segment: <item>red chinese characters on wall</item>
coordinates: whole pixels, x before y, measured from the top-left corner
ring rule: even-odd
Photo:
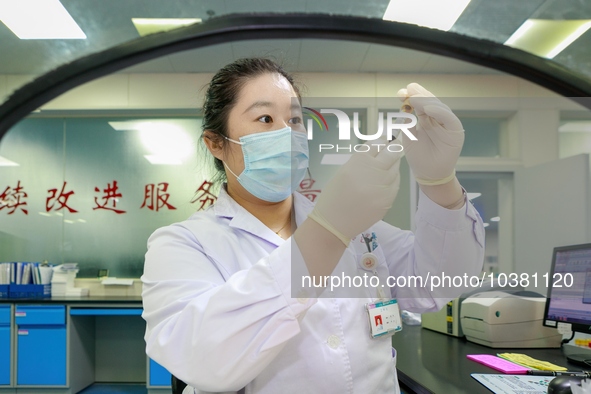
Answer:
[[[28,215],[28,211],[25,207],[27,206],[27,202],[25,200],[28,196],[24,189],[19,179],[15,188],[7,186],[5,190],[0,195],[0,211],[3,211],[5,208],[8,215],[12,215],[18,210],[22,211],[26,215]]]
[[[174,210],[178,209],[170,202],[171,195],[169,191],[170,184],[166,182],[151,183],[144,186],[144,200],[140,207],[156,212],[163,210]],[[97,186],[93,187],[95,194],[93,211],[110,211],[120,215],[128,212],[117,205],[123,198],[123,194],[120,190],[118,180],[114,180],[102,189]],[[19,211],[28,216],[27,201],[28,196],[19,180],[15,187],[7,186],[0,196],[0,212],[6,212],[9,216]],[[45,212],[66,210],[73,215],[79,211],[71,203],[70,198],[77,193],[64,181],[61,186],[47,190],[45,201]],[[198,211],[205,209],[216,201],[217,197],[211,192],[212,182],[205,180],[197,190],[191,203],[198,203]]]
[[[177,208],[170,202],[171,196],[168,182],[148,184],[144,186],[144,199],[140,208],[158,212],[162,210],[176,210]],[[93,187],[95,194],[93,211],[109,211],[119,214],[124,214],[128,211],[117,206],[123,198],[118,181],[114,180],[102,189],[98,186]],[[19,179],[15,187],[7,186],[0,195],[0,212],[6,212],[9,216],[19,211],[28,216],[27,201],[28,195]],[[79,213],[71,203],[70,198],[76,194],[73,188],[69,187],[65,180],[60,187],[48,189],[45,201],[45,208],[46,212],[66,210],[72,214]],[[212,192],[213,182],[204,180],[196,191],[194,196],[190,203],[197,204],[197,211],[204,210],[216,202],[217,196]],[[309,177],[301,181],[298,191],[313,202],[321,191],[312,187],[316,181]]]
[[[71,213],[77,213],[78,211],[68,206],[68,199],[76,193],[73,191],[65,191],[67,182],[64,181],[61,190],[58,196],[58,188],[48,190],[49,196],[46,200],[46,212],[54,211],[58,211],[65,208]]]
[[[144,194],[144,202],[139,209],[146,208],[150,210],[158,212],[161,208],[166,208],[169,210],[176,210],[176,207],[167,202],[171,195],[167,192],[169,184],[165,182],[159,184],[158,185],[152,184],[145,185]]]
[[[321,189],[313,189],[313,186],[316,181],[310,177],[303,179],[300,183],[299,188],[300,186],[299,192],[310,200],[310,201],[315,202],[316,197],[321,193]]]
[[[112,184],[110,183],[107,184],[107,188],[103,189],[102,203],[103,204],[99,203],[97,196],[94,199],[96,205],[92,210],[98,210],[100,209],[112,211],[118,214],[123,214],[127,212],[116,208],[118,202],[123,196],[118,190],[117,180],[114,180]],[[99,192],[101,191],[98,187],[94,187],[95,192]]]
[[[197,210],[199,211],[203,210],[214,203],[218,199],[215,195],[210,192],[210,188],[212,187],[213,183],[209,181],[205,180],[196,191],[195,196],[191,201],[192,204],[197,202],[201,203]]]

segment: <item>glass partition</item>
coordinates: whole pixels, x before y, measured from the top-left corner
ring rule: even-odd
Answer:
[[[186,218],[196,211],[207,208],[215,199],[210,183],[212,174],[199,152],[198,142],[201,131],[201,119],[196,117],[175,118],[123,117],[114,115],[99,117],[37,118],[24,119],[0,143],[0,155],[5,161],[0,167],[2,196],[0,236],[3,261],[47,261],[51,263],[78,262],[80,269],[79,276],[96,276],[99,269],[108,269],[111,276],[135,277],[140,276],[148,237],[157,228]]]

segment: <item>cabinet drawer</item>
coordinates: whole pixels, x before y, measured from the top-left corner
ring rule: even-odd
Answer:
[[[153,360],[149,359],[150,363],[149,370],[150,370],[149,377],[149,382],[150,386],[171,386],[171,374],[162,366]]]
[[[0,325],[9,325],[10,323],[10,306],[0,306]]]
[[[15,323],[20,326],[27,325],[65,325],[66,320],[65,305],[37,306],[27,306],[16,306],[15,313]]]
[[[0,385],[10,385],[11,363],[11,349],[10,328],[6,325],[0,325]]]
[[[61,386],[66,385],[67,346],[66,339],[66,328],[63,326],[31,326],[30,328],[20,329],[17,332],[17,385],[56,385]]]

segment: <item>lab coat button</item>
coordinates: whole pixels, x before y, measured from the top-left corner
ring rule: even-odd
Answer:
[[[339,347],[340,343],[340,339],[338,336],[334,335],[330,335],[327,339],[327,343],[330,348],[335,349]]]
[[[308,294],[305,290],[301,289],[300,289],[297,294],[296,297],[297,297],[297,301],[302,304],[306,304],[308,300]]]

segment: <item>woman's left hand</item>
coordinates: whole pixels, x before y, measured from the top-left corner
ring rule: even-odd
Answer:
[[[416,141],[410,140],[406,134],[402,133],[402,144],[410,167],[418,183],[422,185],[439,185],[447,183],[455,177],[455,167],[464,143],[464,130],[460,121],[448,106],[444,104],[430,92],[417,83],[410,83],[406,89],[399,90],[398,95],[402,101],[407,100],[413,108],[418,119],[417,125],[409,130],[417,139]]]

